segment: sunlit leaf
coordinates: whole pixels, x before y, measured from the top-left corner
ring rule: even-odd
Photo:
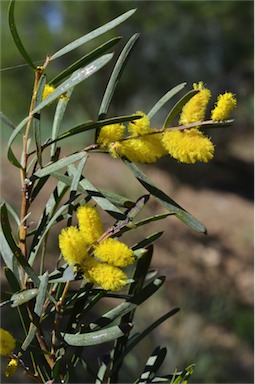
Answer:
[[[101,45],[94,50],[90,52],[72,64],[67,68],[56,76],[56,77],[49,81],[49,85],[50,84],[54,85],[65,78],[71,74],[76,70],[87,64],[93,60],[97,58],[107,51],[107,50],[111,48],[122,39],[121,38],[120,36],[119,36],[112,39]]]
[[[69,52],[75,49],[93,39],[99,36],[112,29],[118,25],[123,22],[133,14],[136,10],[137,9],[132,9],[111,21],[100,27],[81,37],[72,42],[61,49],[51,56],[50,59],[51,61],[59,57],[64,55]]]
[[[199,90],[191,90],[180,99],[173,107],[170,111],[163,125],[163,128],[167,128],[176,115],[181,111],[183,107],[193,96],[199,92]]]
[[[75,162],[87,157],[87,153],[84,151],[82,152],[77,153],[62,158],[56,162],[53,163],[37,171],[31,176],[30,181],[34,181],[36,178],[40,178],[49,175],[53,172],[63,168]]]
[[[112,54],[106,54],[93,62],[87,66],[74,72],[70,77],[56,88],[54,92],[47,97],[32,111],[31,110],[31,115],[36,113],[65,93],[71,88],[78,84],[96,72],[106,64],[112,58]],[[15,139],[24,127],[31,117],[27,115],[27,117],[23,119],[13,132],[9,139],[7,147],[7,155],[10,162],[18,168],[23,168],[19,162],[12,151],[11,147]]]
[[[123,49],[117,61],[113,70],[105,91],[102,102],[100,107],[98,117],[99,115],[99,120],[104,119],[108,111],[110,103],[112,99],[113,95],[125,66],[132,50],[139,37],[139,34],[136,34],[132,36]]]
[[[151,119],[166,103],[176,94],[185,87],[186,83],[185,82],[176,86],[166,93],[153,107],[147,114],[148,118]]]
[[[51,136],[51,140],[53,143],[51,146],[51,150],[50,154],[52,159],[55,154],[56,150],[56,142],[53,141],[58,137],[60,128],[64,115],[66,109],[71,97],[74,87],[72,87],[66,92],[65,96],[59,98],[56,109],[53,122]]]

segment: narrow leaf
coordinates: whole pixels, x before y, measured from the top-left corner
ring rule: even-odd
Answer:
[[[47,293],[47,289],[49,277],[47,270],[44,274],[40,279],[39,292],[37,296],[34,310],[35,314],[39,317],[41,316],[43,311],[45,300]]]
[[[12,121],[1,111],[0,112],[0,117],[3,122],[9,127],[10,127],[13,131],[16,127]]]
[[[24,256],[21,252],[15,241],[12,236],[12,233],[8,217],[7,209],[4,203],[1,208],[1,222],[2,226],[3,234],[9,246],[13,253],[13,255],[24,269],[26,273],[30,276],[35,285],[38,287],[40,283],[40,281],[38,277],[35,273],[31,266],[28,263]]]
[[[20,290],[21,288],[21,284],[19,280],[15,275],[12,270],[6,267],[4,267],[4,269],[5,275],[10,287],[12,292],[16,292]]]
[[[173,107],[170,111],[163,125],[163,128],[167,128],[176,115],[181,111],[183,107],[193,96],[199,92],[199,90],[191,90],[180,99]]]
[[[97,48],[81,58],[67,68],[50,81],[49,84],[50,84],[54,85],[65,78],[71,74],[76,70],[87,64],[93,60],[97,58],[107,51],[108,49],[112,48],[115,44],[121,40],[121,37],[116,37],[112,39],[101,45]]]
[[[154,322],[147,328],[141,333],[139,334],[135,337],[132,340],[128,345],[123,354],[122,358],[128,354],[137,344],[149,334],[157,327],[166,320],[177,313],[180,309],[181,308],[174,308],[174,309],[168,312],[164,315]]]
[[[30,289],[24,290],[18,293],[13,294],[11,298],[11,299],[13,302],[11,306],[14,307],[16,307],[29,301],[35,298],[38,294],[38,289],[36,288],[32,288],[34,289]]]
[[[73,73],[71,77],[56,88],[55,91],[42,101],[30,114],[34,114],[39,111],[65,93],[71,88],[78,84],[96,72],[106,64],[112,58],[112,54],[106,54],[93,62],[87,66]],[[19,162],[12,151],[11,147],[16,137],[21,131],[30,118],[30,116],[23,119],[13,132],[9,139],[7,147],[7,155],[10,162],[18,168],[23,168]],[[52,145],[51,141],[48,145]]]
[[[189,213],[180,206],[173,200],[162,191],[157,188],[141,171],[137,166],[126,159],[122,160],[133,173],[139,182],[143,185],[145,189],[149,192],[165,207],[172,213],[173,213],[182,221],[187,225],[197,231],[206,234],[206,229],[202,223],[200,222]]]
[[[147,114],[148,118],[151,119],[166,103],[176,94],[185,87],[186,83],[185,82],[176,86],[166,93],[153,107]]]
[[[34,136],[36,147],[37,159],[40,166],[42,166],[42,160],[41,139],[41,131],[40,126],[41,128],[40,118],[40,114],[38,113],[34,115],[33,124],[33,128]],[[35,107],[41,102],[44,89],[46,82],[46,75],[42,75],[39,82],[37,91],[35,99]]]
[[[133,14],[133,13],[137,10],[133,9],[125,13],[104,25],[83,36],[69,44],[64,47],[51,56],[50,60],[52,61],[53,60],[59,57],[64,55],[69,52],[75,49],[93,39],[99,36],[112,29],[119,24],[123,22]]]
[[[35,324],[31,323],[30,322],[29,330],[27,335],[21,346],[21,348],[23,351],[27,351],[26,350],[29,346],[33,340],[36,334],[37,328]]]
[[[151,379],[155,376],[155,374],[158,370],[162,364],[165,358],[167,352],[166,348],[159,349],[161,347],[157,347],[147,361],[143,372],[140,377],[135,383],[138,384],[144,384],[151,383]]]
[[[133,303],[129,302],[124,302],[117,306],[113,309],[103,315],[97,320],[93,321],[95,322],[89,324],[88,327],[92,330],[97,330],[106,326],[107,326],[116,319],[122,316],[123,316],[133,310],[137,305]]]
[[[19,35],[17,31],[16,26],[14,15],[14,12],[15,0],[12,0],[10,3],[9,8],[8,19],[9,23],[9,27],[15,44],[21,54],[29,66],[33,68],[34,69],[36,69],[36,67],[34,63],[32,61],[30,57],[24,47],[20,39]]]
[[[125,219],[125,215],[114,205],[95,187],[86,179],[85,178],[80,181],[80,185],[84,188],[91,198],[104,210],[116,219],[121,220]]]
[[[53,163],[37,171],[30,177],[30,181],[33,181],[38,178],[44,177],[51,174],[53,172],[63,168],[75,162],[87,157],[87,153],[84,151],[82,152],[76,153],[62,158],[56,162]]]
[[[58,102],[55,113],[53,123],[51,135],[51,141],[53,141],[53,144],[51,146],[51,153],[50,151],[51,158],[53,158],[55,154],[56,148],[56,142],[54,142],[54,140],[58,137],[60,128],[64,115],[67,106],[71,97],[74,87],[72,87],[66,92],[65,96],[61,97],[58,101]]]
[[[65,333],[61,333],[66,343],[73,346],[87,346],[96,345],[111,341],[123,336],[131,330],[133,325],[131,324],[122,324],[114,326],[108,328],[93,332],[81,334],[80,333],[72,334]]]
[[[37,112],[55,100],[69,89],[75,86],[89,77],[100,69],[106,64],[110,61],[114,54],[106,54],[95,60],[88,65],[76,71],[71,75],[69,79],[60,84],[55,90],[55,91],[42,101],[32,112],[33,114]]]
[[[128,208],[128,207],[132,207],[136,204],[134,202],[129,200],[125,197],[119,195],[102,189],[98,189],[98,191],[114,204],[121,207]],[[67,186],[71,186],[72,180],[71,176],[64,175],[57,172],[52,172],[52,176],[66,184]],[[77,191],[87,194],[87,192],[83,186],[79,183],[79,187],[78,185]]]
[[[151,235],[150,235],[144,239],[140,241],[136,244],[132,246],[132,250],[134,250],[147,247],[148,245],[153,243],[154,242],[160,237],[161,237],[164,232],[162,231],[158,232],[157,232]]]
[[[117,61],[113,70],[105,91],[101,104],[99,112],[99,120],[100,120],[106,116],[111,101],[116,87],[118,83],[125,66],[132,50],[139,37],[139,34],[136,34],[132,36],[123,49]]]
[[[62,133],[55,141],[58,141],[71,136],[90,130],[97,128],[99,128],[105,125],[121,123],[141,118],[141,116],[139,115],[130,115],[126,116],[123,116],[106,119],[102,120],[98,120],[97,122],[92,121],[88,121]],[[46,144],[45,143],[45,147],[52,143],[51,142]]]

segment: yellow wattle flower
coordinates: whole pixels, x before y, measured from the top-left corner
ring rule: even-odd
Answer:
[[[83,235],[76,227],[71,226],[69,227],[63,228],[59,236],[59,247],[66,262],[70,264],[82,264],[88,256],[87,250],[88,244],[85,239]]]
[[[44,91],[43,90],[42,100],[46,99],[46,97],[47,97],[55,91],[55,87],[53,85],[45,84]]]
[[[122,289],[126,285],[127,281],[127,277],[125,273],[119,268],[109,264],[105,263],[98,262],[92,259],[84,266],[85,270],[84,275],[86,279],[90,282],[95,283],[102,287],[105,290],[118,291]]]
[[[199,82],[198,84],[194,83],[192,87],[196,90],[200,90],[197,94],[192,97],[183,107],[180,117],[179,121],[179,125],[185,125],[190,123],[194,123],[199,121],[203,121],[205,117],[206,109],[211,96],[211,91],[205,88],[204,87],[203,82]]]
[[[223,94],[218,95],[217,102],[214,109],[211,112],[211,116],[212,120],[217,121],[223,121],[229,118],[230,113],[236,106],[237,102],[235,97],[232,92],[227,92]]]
[[[150,121],[145,113],[141,111],[138,111],[134,114],[143,116],[139,119],[135,120],[129,122],[128,126],[128,130],[130,134],[130,135],[135,136],[143,135],[149,132],[150,132]]]
[[[162,140],[163,144],[168,151],[171,156],[181,162],[190,164],[198,161],[203,162],[207,162],[213,158],[214,154],[214,146],[210,139],[204,136],[202,132],[195,128],[183,131],[179,130],[169,130],[165,132]]]
[[[9,362],[6,368],[5,375],[6,377],[10,377],[14,375],[17,369],[18,365],[18,359],[14,358],[12,358]]]
[[[125,127],[123,124],[110,124],[112,125],[107,125],[102,127],[99,134],[97,141],[97,143],[102,145],[106,146],[113,142],[117,141],[123,138],[124,137]]]
[[[77,217],[79,225],[79,229],[86,242],[91,245],[98,240],[103,233],[103,225],[100,217],[96,209],[96,208],[89,206],[80,206],[77,211]]]
[[[2,328],[0,328],[0,355],[4,356],[8,356],[15,348],[16,344],[16,340],[15,339],[9,331],[5,330]]]
[[[134,252],[125,244],[119,241],[112,238],[108,238],[102,242],[95,248],[94,252],[94,256],[100,260],[108,263],[117,267],[125,267],[135,262]]]
[[[117,156],[123,157],[123,156],[127,157],[130,161],[134,162],[147,163],[151,163],[155,162],[160,158],[167,154],[165,149],[162,144],[161,140],[162,132],[157,134],[150,134],[142,137],[136,138],[132,138],[119,142],[114,143],[113,145],[109,147],[109,151],[112,157],[116,158]]]

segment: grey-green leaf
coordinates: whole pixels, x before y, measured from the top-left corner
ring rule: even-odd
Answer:
[[[207,232],[205,226],[198,220],[180,206],[172,199],[154,185],[141,171],[137,166],[126,159],[122,160],[133,173],[139,182],[143,185],[145,189],[149,192],[165,207],[172,213],[173,213],[182,221],[187,225],[197,231],[206,234]]]
[[[112,29],[119,24],[123,22],[133,14],[136,10],[137,9],[132,9],[104,25],[79,38],[64,47],[51,56],[50,59],[51,61],[59,57],[64,55],[69,52],[75,49],[93,39],[99,36]]]
[[[11,306],[14,307],[16,307],[29,301],[35,298],[38,294],[38,289],[36,288],[32,288],[34,289],[29,289],[22,291],[18,293],[13,294],[11,298],[12,302],[13,302]]]
[[[32,181],[36,179],[36,178],[40,178],[49,175],[53,172],[63,168],[75,162],[87,157],[87,153],[85,151],[77,153],[76,153],[62,158],[56,162],[53,163],[37,171],[31,176],[30,181]]]
[[[98,331],[80,334],[81,333],[71,334],[65,333],[61,333],[66,343],[73,346],[87,346],[96,345],[111,341],[123,336],[131,330],[133,325],[131,324],[122,324],[114,326],[104,329]]]
[[[100,120],[106,116],[109,106],[113,96],[114,92],[119,80],[125,66],[132,50],[139,37],[139,34],[136,34],[132,36],[123,49],[117,61],[113,70],[105,91],[101,104],[99,112],[99,118]]]

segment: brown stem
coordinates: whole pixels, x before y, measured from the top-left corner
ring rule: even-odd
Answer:
[[[39,82],[42,74],[49,62],[49,57],[47,57],[43,66],[36,69],[35,73],[35,77],[32,97],[31,100],[29,112],[29,119],[26,126],[25,132],[23,136],[23,147],[21,165],[22,165],[21,172],[21,189],[22,197],[20,218],[19,239],[19,247],[25,258],[27,258],[27,246],[26,242],[27,232],[27,220],[25,219],[28,213],[29,205],[29,201],[31,189],[31,185],[28,185],[27,181],[28,177],[27,173],[28,155],[27,151],[28,147],[28,140],[32,122],[33,120],[33,114],[32,112],[35,106],[36,95],[38,87]],[[23,286],[25,289],[24,272],[20,272],[22,273],[21,280],[23,282]]]

